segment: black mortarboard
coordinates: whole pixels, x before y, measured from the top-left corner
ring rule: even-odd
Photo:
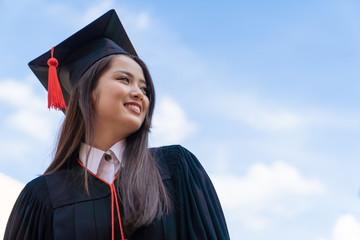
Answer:
[[[58,77],[66,105],[67,105],[70,97],[71,89],[90,66],[100,59],[109,55],[116,54],[128,54],[137,56],[136,52],[121,23],[114,9],[106,13],[53,48],[47,52],[30,62],[29,66],[45,88],[49,91],[49,98],[53,88],[53,82],[52,78]],[[49,100],[49,108],[52,107],[60,109],[66,106],[55,104],[51,104]],[[59,86],[57,91],[60,91]],[[58,71],[56,72],[56,65]]]

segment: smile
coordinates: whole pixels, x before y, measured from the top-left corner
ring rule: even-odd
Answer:
[[[125,107],[129,108],[131,110],[136,111],[134,112],[139,113],[141,112],[141,108],[140,106],[136,104],[131,103],[129,104],[125,104]]]

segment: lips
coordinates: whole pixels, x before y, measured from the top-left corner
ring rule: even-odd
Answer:
[[[125,103],[124,105],[131,110],[135,111],[137,113],[141,113],[141,106],[140,104],[135,102],[130,102],[132,103]]]

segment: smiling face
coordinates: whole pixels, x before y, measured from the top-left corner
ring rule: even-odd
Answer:
[[[125,138],[139,129],[144,121],[149,105],[149,100],[146,94],[147,86],[142,69],[139,64],[129,57],[125,55],[117,55],[112,58],[110,66],[101,76],[98,81],[96,88],[92,91],[91,99],[95,113],[95,143],[100,141],[113,143]]]

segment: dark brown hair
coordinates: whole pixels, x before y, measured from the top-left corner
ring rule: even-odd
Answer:
[[[157,165],[156,160],[152,155],[148,149],[148,135],[150,131],[151,124],[155,101],[155,93],[153,83],[147,67],[141,59],[135,56],[128,56],[139,64],[142,69],[147,85],[148,90],[147,95],[149,99],[149,107],[144,121],[139,129],[126,138],[126,146],[123,154],[122,165],[119,176],[116,181],[124,209],[124,215],[122,218],[127,232],[131,232],[140,226],[149,224],[155,219],[168,212],[171,208],[171,204],[165,187],[162,181]],[[93,145],[95,137],[94,120],[95,113],[91,103],[91,93],[96,87],[100,77],[111,65],[112,59],[117,55],[111,55],[97,61],[85,72],[79,81],[72,90],[70,99],[65,118],[60,133],[54,159],[44,174],[50,174],[73,161],[77,159],[71,156],[78,153],[81,142],[85,142]],[[88,173],[84,169],[85,190],[89,193]]]

